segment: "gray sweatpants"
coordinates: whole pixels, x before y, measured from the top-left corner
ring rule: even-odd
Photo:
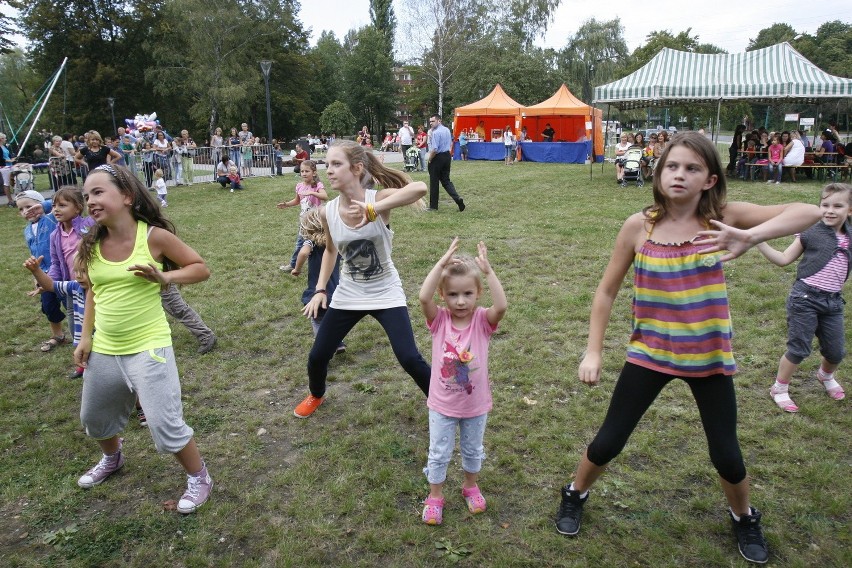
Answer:
[[[126,427],[130,413],[134,410],[137,394],[145,413],[147,423],[157,451],[164,453],[176,453],[184,448],[193,437],[193,430],[184,422],[179,377],[174,358],[173,348],[169,346],[150,350],[130,355],[108,355],[91,352],[84,373],[80,416],[87,435],[98,440],[108,439],[120,433]]]
[[[166,313],[170,315],[186,327],[195,337],[199,342],[203,342],[213,336],[213,332],[205,323],[196,311],[191,308],[183,298],[177,286],[173,283],[161,291],[161,295],[162,305]]]

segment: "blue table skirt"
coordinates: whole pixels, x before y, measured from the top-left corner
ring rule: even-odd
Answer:
[[[557,163],[585,163],[586,158],[591,154],[591,142],[572,143],[568,142],[522,142],[522,161]],[[499,161],[505,159],[505,148],[503,144],[498,142],[468,142],[468,159],[475,160],[492,160]],[[457,141],[454,145],[454,159],[461,159],[461,154]]]

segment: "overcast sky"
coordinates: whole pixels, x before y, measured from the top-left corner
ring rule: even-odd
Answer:
[[[537,45],[558,48],[565,46],[567,37],[575,33],[583,22],[593,17],[601,21],[620,18],[628,48],[631,52],[645,42],[647,34],[653,31],[666,29],[676,34],[691,27],[691,35],[698,35],[700,43],[712,43],[730,52],[741,52],[760,30],[776,23],[789,23],[797,32],[813,34],[822,23],[839,19],[848,23],[852,20],[852,2],[848,0],[777,0],[742,2],[718,1],[652,0],[624,1],[612,0],[562,0],[544,39],[536,39]],[[340,41],[350,29],[369,24],[369,0],[302,0],[300,18],[305,28],[312,28],[311,45],[315,44],[322,30],[332,30]],[[394,6],[398,20],[403,11],[400,6],[402,0],[394,0]]]

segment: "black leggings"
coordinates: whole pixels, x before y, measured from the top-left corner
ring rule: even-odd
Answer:
[[[401,307],[373,310],[342,310],[329,308],[323,318],[316,336],[314,344],[310,352],[307,366],[310,392],[314,397],[321,397],[325,394],[328,365],[337,347],[359,320],[369,315],[378,321],[385,331],[391,343],[395,356],[404,369],[414,380],[423,393],[428,396],[431,369],[419,353],[415,342],[407,307]]]
[[[616,384],[604,422],[594,439],[587,449],[587,457],[594,464],[600,466],[606,465],[620,453],[641,418],[666,384],[678,377],[647,369],[631,363],[626,363]],[[746,471],[738,442],[736,429],[737,411],[732,377],[718,374],[709,377],[683,378],[691,390],[697,405],[708,443],[711,461],[721,477],[732,485],[745,480]]]

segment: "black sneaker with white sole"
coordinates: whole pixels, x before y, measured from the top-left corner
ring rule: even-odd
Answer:
[[[748,561],[761,564],[766,563],[769,557],[767,544],[763,534],[760,522],[762,516],[760,512],[752,507],[750,508],[751,514],[740,516],[739,521],[735,520],[731,511],[729,510],[730,515],[734,532],[737,538],[739,551],[744,558]]]
[[[561,493],[562,497],[561,502],[556,515],[556,528],[558,533],[569,536],[574,536],[578,534],[580,529],[583,511],[583,507],[588,498],[588,491],[585,497],[581,497],[581,491],[570,490],[570,485],[566,485],[562,489]]]

